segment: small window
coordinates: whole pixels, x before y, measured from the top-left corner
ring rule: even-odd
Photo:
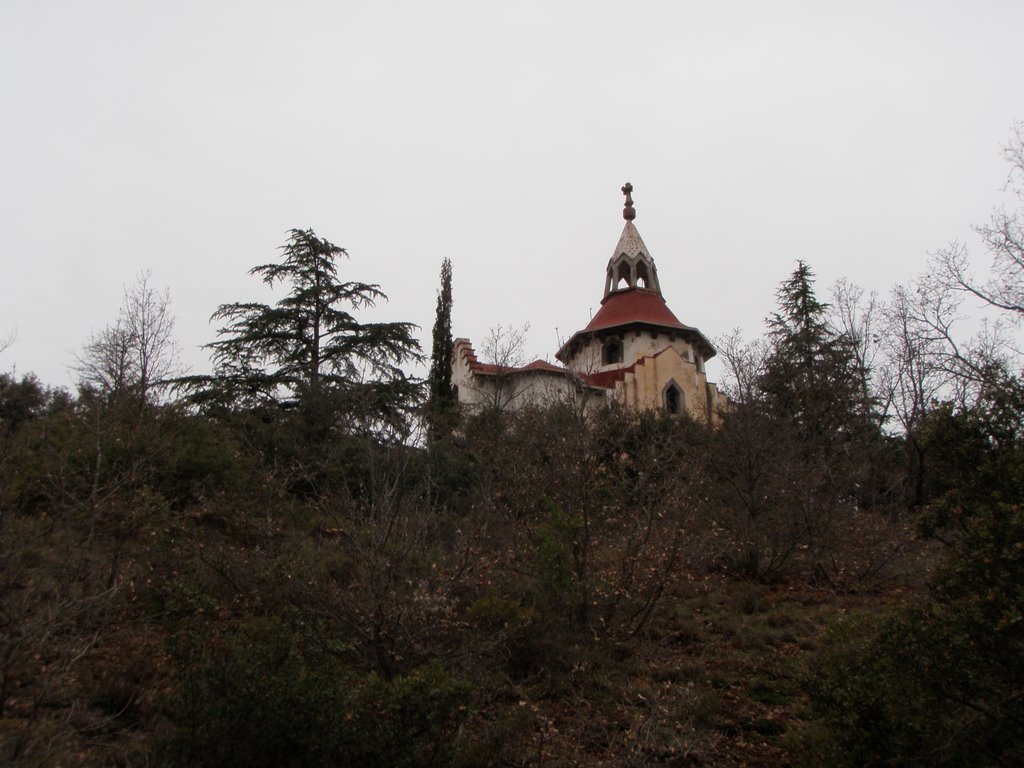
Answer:
[[[665,388],[663,392],[664,406],[666,413],[673,415],[677,415],[683,412],[685,403],[684,398],[684,394],[675,382],[671,381]]]
[[[605,342],[603,349],[602,361],[604,365],[617,364],[622,362],[623,354],[622,344],[619,339],[613,338]]]

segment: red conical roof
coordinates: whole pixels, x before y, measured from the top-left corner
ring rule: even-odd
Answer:
[[[664,299],[659,292],[643,289],[630,289],[610,293],[603,301],[600,309],[583,331],[589,332],[617,326],[638,323],[688,330],[668,307]]]
[[[628,183],[621,190],[627,196],[624,216],[626,222],[615,249],[606,269],[605,294],[599,310],[584,329],[575,333],[556,353],[556,358],[567,364],[577,352],[584,339],[623,333],[629,329],[646,330],[656,333],[681,334],[696,344],[705,360],[715,355],[714,348],[698,329],[682,323],[668,307],[662,295],[654,261],[633,223],[635,213],[631,196],[632,185]]]
[[[595,335],[602,336],[631,328],[644,328],[654,331],[679,333],[692,339],[700,348],[705,359],[715,356],[715,349],[697,328],[683,324],[668,307],[660,292],[638,288],[614,291],[603,300],[601,307],[584,329],[575,333],[556,354],[557,359],[566,362],[573,353],[571,351],[578,340]]]

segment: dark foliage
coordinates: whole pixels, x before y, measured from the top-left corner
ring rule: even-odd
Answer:
[[[45,388],[34,375],[28,374],[18,379],[13,374],[3,373],[0,376],[0,432],[11,435],[27,422],[40,416],[44,411],[48,398],[48,394]]]
[[[1024,440],[1024,404],[1019,381],[1007,378],[985,390],[983,401],[971,409],[944,408],[933,414],[925,428],[928,439],[936,444],[930,500],[920,520],[923,532],[948,544],[948,559],[933,580],[927,600],[882,621],[878,626],[840,633],[814,685],[817,706],[831,729],[839,753],[849,765],[1014,765],[1024,760],[1024,565]]]
[[[841,451],[842,443],[872,425],[872,403],[865,400],[860,371],[849,339],[830,330],[825,317],[827,306],[817,299],[814,289],[814,276],[807,264],[798,261],[797,268],[778,290],[779,310],[768,319],[770,351],[759,385],[765,408],[774,418],[793,422],[800,439],[807,443],[809,450]]]
[[[451,761],[452,737],[465,713],[466,688],[434,665],[388,681],[358,672],[339,661],[337,652],[315,638],[303,638],[278,619],[252,619],[214,634],[180,638],[176,654],[184,673],[171,714],[181,725],[167,749],[175,764],[186,766],[301,766],[305,767],[349,765],[408,768],[445,765]]]
[[[292,229],[289,241],[282,247],[283,261],[254,267],[250,272],[272,288],[282,283],[289,292],[273,306],[259,303],[233,303],[220,306],[211,319],[224,323],[218,332],[220,339],[210,344],[216,375],[183,380],[198,391],[197,400],[257,408],[268,404],[286,408],[301,407],[312,437],[337,426],[353,429],[384,426],[402,431],[410,409],[418,402],[418,384],[404,372],[402,365],[419,358],[419,347],[412,335],[415,325],[400,322],[362,323],[351,313],[387,299],[377,284],[338,280],[336,260],[347,252],[309,230]]]
[[[778,290],[779,310],[768,319],[769,333],[767,355],[744,396],[726,415],[711,441],[713,466],[719,482],[715,492],[722,507],[717,521],[728,535],[719,556],[724,568],[758,580],[775,580],[798,571],[841,589],[873,576],[885,567],[887,556],[878,550],[866,557],[846,538],[857,517],[869,509],[879,515],[890,514],[901,484],[900,466],[892,464],[893,444],[883,433],[873,398],[865,395],[865,372],[857,362],[850,339],[833,331],[826,320],[827,306],[816,298],[811,269],[802,262]]]
[[[456,402],[452,387],[452,364],[453,342],[451,324],[451,316],[453,304],[452,287],[452,262],[446,258],[442,263],[440,276],[441,286],[438,292],[435,319],[432,336],[431,364],[428,379],[427,417],[431,440],[434,441],[449,436],[454,422]]]
[[[384,297],[376,284],[338,282],[334,260],[345,251],[307,231],[294,230],[281,262],[252,272],[288,293],[278,304],[224,304],[213,377],[191,379],[192,401],[171,403],[105,387],[82,387],[76,397],[42,387],[34,378],[0,374],[0,759],[14,765],[384,765],[673,764],[771,765],[825,756],[837,764],[1014,764],[1021,761],[1024,638],[1023,391],[1018,377],[993,367],[973,404],[931,405],[914,425],[923,453],[919,530],[945,555],[939,560],[907,536],[899,503],[901,438],[882,433],[864,366],[855,362],[847,339],[831,329],[804,263],[781,287],[764,366],[747,372],[745,394],[714,426],[664,414],[611,408],[585,414],[571,403],[460,413],[451,396],[451,264],[442,266],[427,409],[402,366],[419,355],[408,323],[360,323],[353,314]],[[824,624],[847,604],[859,615],[834,627],[805,690],[797,683]],[[812,711],[826,735],[811,749],[793,734]],[[885,614],[877,605],[916,590],[901,609]],[[424,445],[409,436],[423,414],[431,436]]]

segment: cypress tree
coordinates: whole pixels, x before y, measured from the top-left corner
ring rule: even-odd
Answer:
[[[431,365],[428,377],[428,425],[431,439],[438,439],[450,432],[452,419],[454,414],[455,398],[452,385],[452,367],[451,363],[453,344],[451,325],[452,297],[452,267],[450,259],[445,258],[442,263],[440,274],[441,285],[437,295],[436,312],[432,335]]]

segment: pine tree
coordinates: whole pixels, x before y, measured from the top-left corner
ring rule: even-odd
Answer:
[[[455,398],[452,385],[452,358],[453,342],[451,326],[452,296],[452,267],[450,259],[445,258],[442,263],[440,275],[441,286],[438,292],[432,339],[431,365],[428,377],[428,423],[431,439],[437,439],[449,433],[455,406]]]

